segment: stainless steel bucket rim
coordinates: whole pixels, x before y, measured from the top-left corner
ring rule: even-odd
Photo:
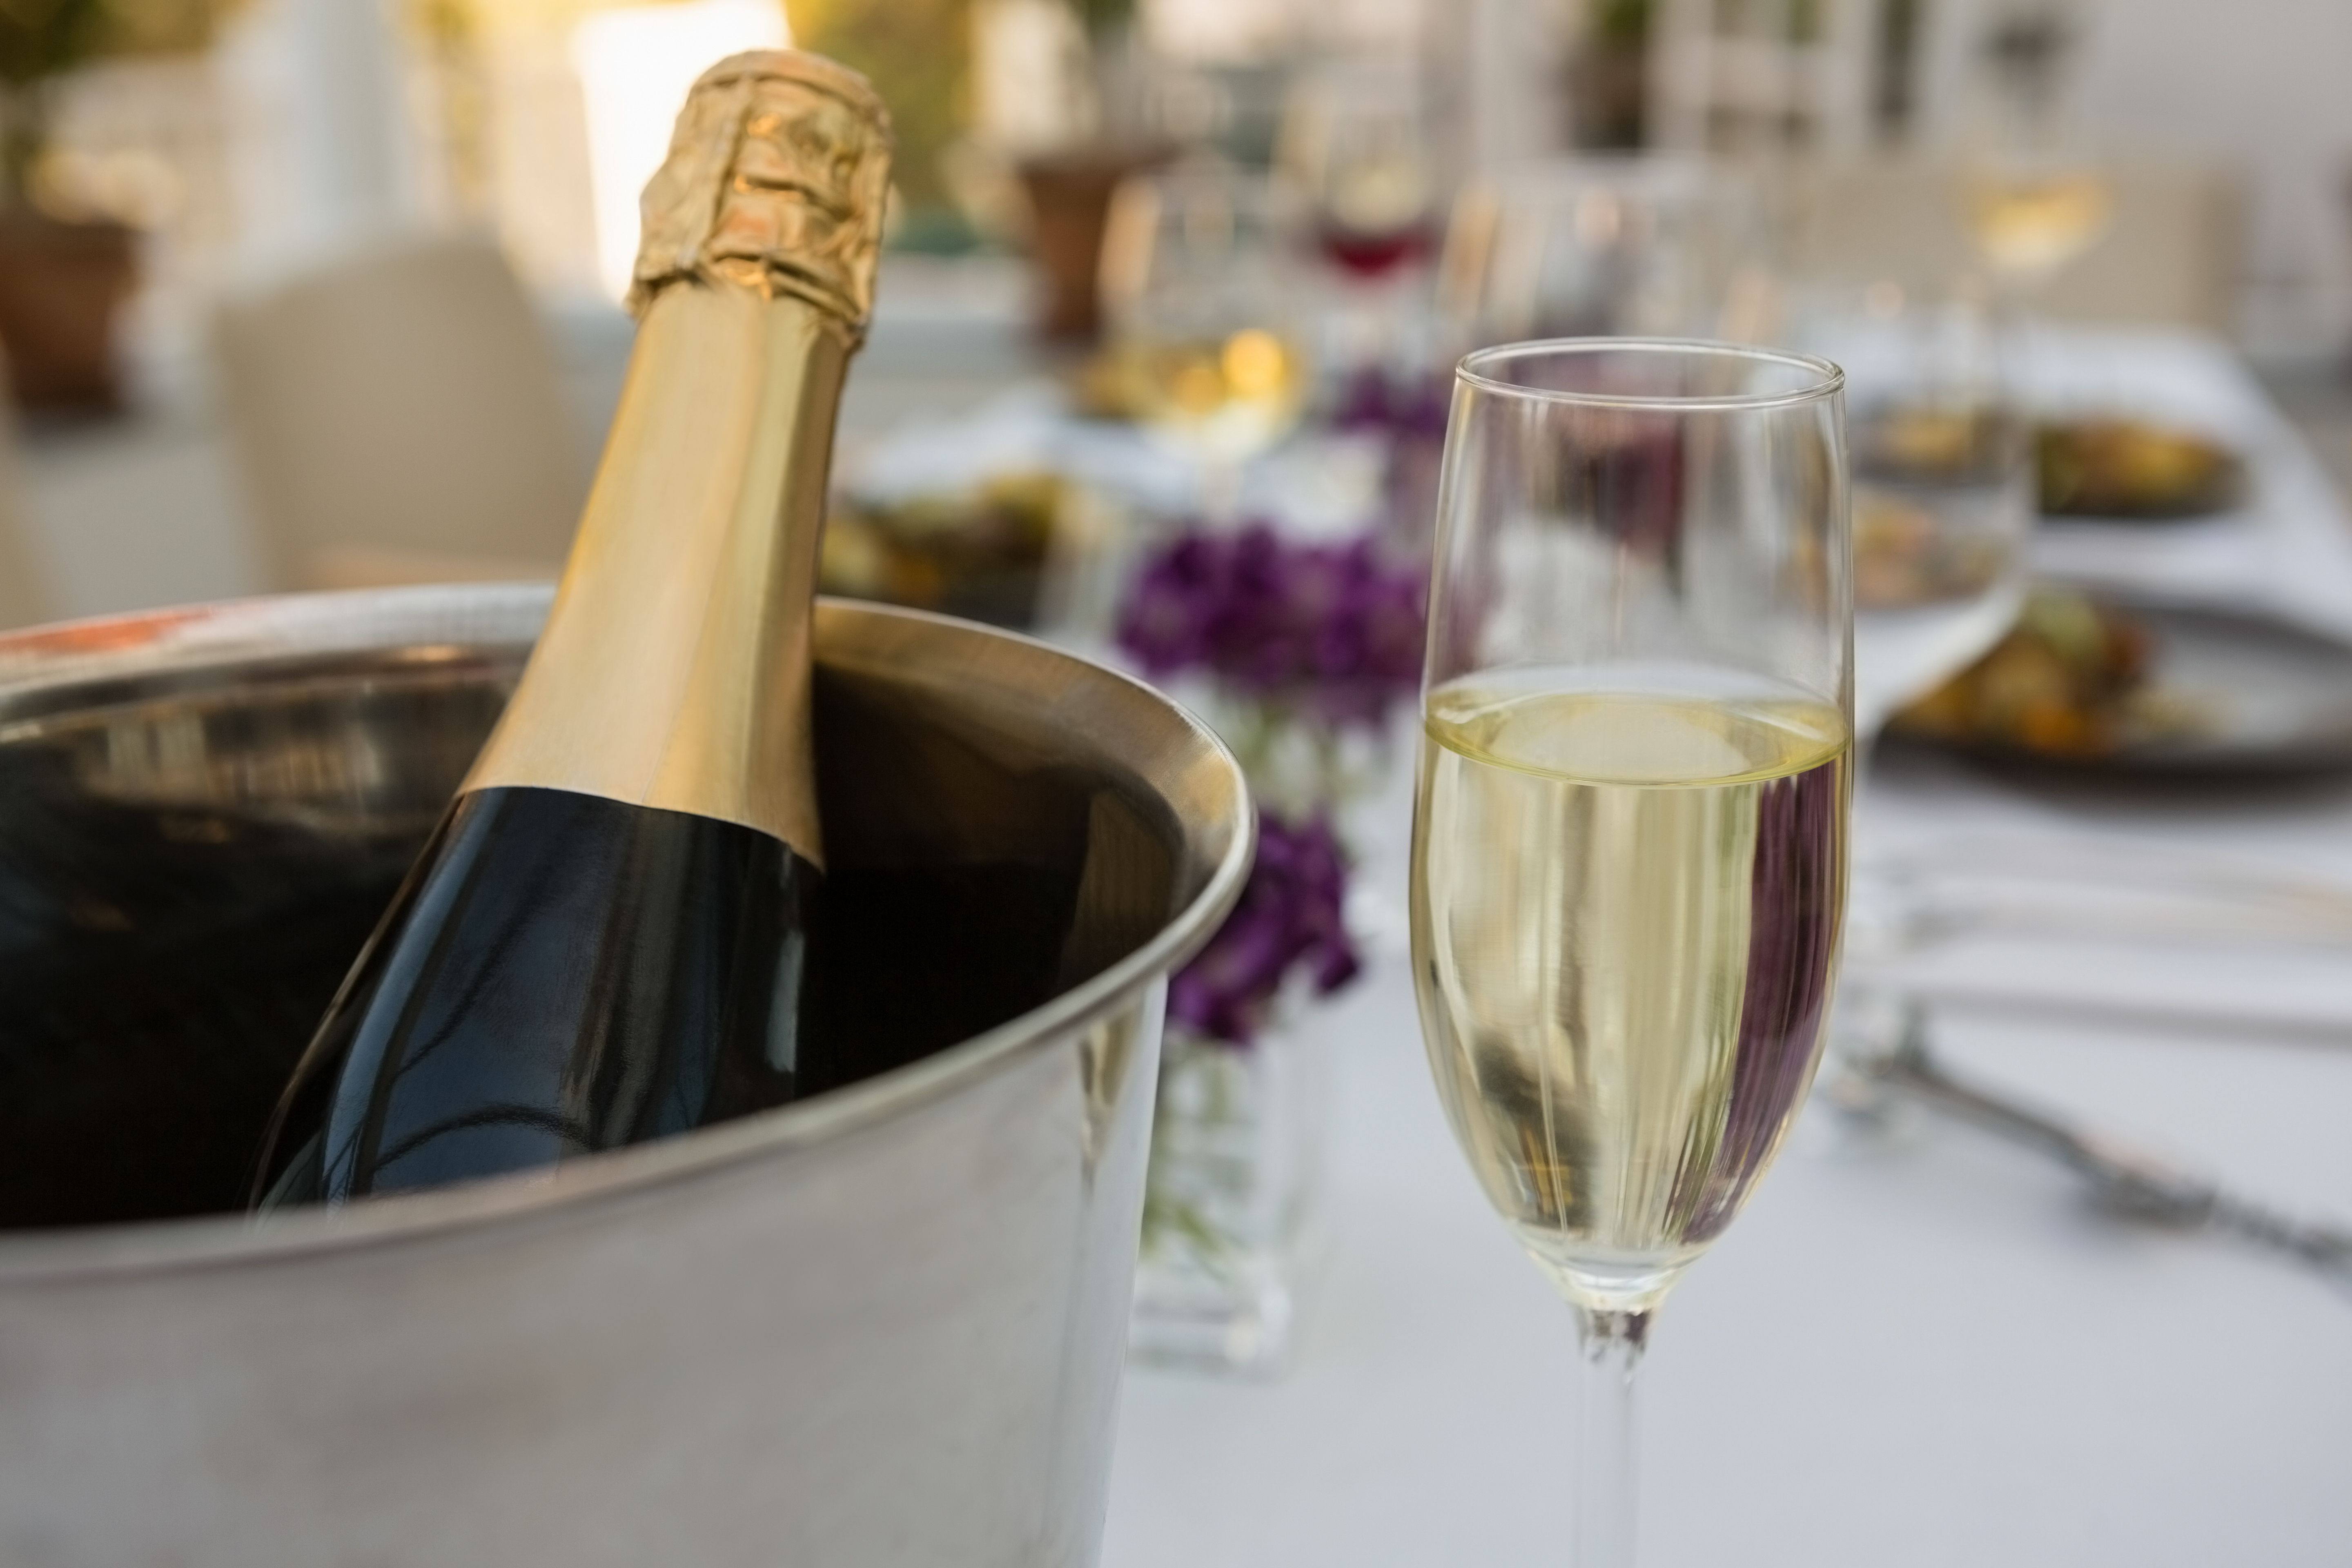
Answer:
[[[261,1222],[228,1215],[0,1236],[0,1283],[71,1282],[98,1275],[247,1267],[261,1261],[383,1246],[506,1219],[551,1215],[604,1194],[652,1191],[767,1155],[824,1142],[930,1105],[1008,1058],[1053,1042],[1117,1011],[1126,994],[1197,952],[1238,900],[1255,850],[1255,812],[1249,809],[1200,891],[1147,942],[1090,978],[992,1030],[877,1077],[744,1119],[549,1169],[433,1191],[373,1198],[344,1208],[303,1210]],[[487,584],[278,595],[87,619],[0,635],[0,696],[48,685],[78,687],[133,668],[136,654],[207,652],[222,662],[289,651],[282,637],[289,625],[371,624],[369,609],[391,616],[405,605],[477,613],[486,624],[503,616],[542,618],[551,584]],[[1249,800],[1237,761],[1213,731],[1174,700],[1121,671],[1034,638],[898,606],[824,601],[860,614],[935,624],[1024,643],[1087,678],[1120,684],[1161,703],[1228,768],[1244,804]],[[358,637],[301,645],[302,657],[383,647]]]

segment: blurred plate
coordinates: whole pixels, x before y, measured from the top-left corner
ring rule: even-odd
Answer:
[[[2123,612],[2142,628],[2152,642],[2149,670],[2137,705],[2161,712],[2161,721],[2129,724],[2113,748],[2090,755],[2038,751],[2008,737],[1965,737],[1898,729],[1889,732],[1905,742],[2075,773],[2188,775],[2277,773],[2352,768],[2352,645],[2256,612],[2196,606],[2102,592],[2092,596],[2105,608]]]
[[[2035,441],[2039,510],[2050,520],[2118,522],[2168,522],[2211,517],[2242,505],[2249,480],[2243,457],[2220,439],[2190,427],[2118,415],[2048,421],[2037,428]]]

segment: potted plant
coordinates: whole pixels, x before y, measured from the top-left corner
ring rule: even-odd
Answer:
[[[1020,159],[1017,173],[1030,206],[1029,247],[1044,285],[1038,328],[1047,339],[1084,342],[1096,337],[1101,325],[1097,270],[1111,199],[1120,181],[1165,161],[1170,150],[1157,142],[1142,118],[1143,86],[1134,25],[1135,0],[1066,0],[1086,42],[1079,79],[1065,85],[1076,100],[1070,120],[1076,134],[1065,145],[1031,149]]]
[[[1378,797],[1394,719],[1416,698],[1425,638],[1425,567],[1392,558],[1369,535],[1343,542],[1287,540],[1265,523],[1179,532],[1143,560],[1119,613],[1118,646],[1152,679],[1179,682],[1242,761],[1258,811],[1258,855],[1238,905],[1206,946],[1171,981],[1129,1346],[1142,1359],[1251,1375],[1275,1375],[1287,1362],[1318,1252],[1320,1174],[1327,1096],[1319,1005],[1356,979],[1362,960],[1347,923],[1353,862],[1345,837],[1350,805]]]
[[[48,212],[37,200],[61,77],[107,50],[117,30],[117,19],[105,0],[0,0],[0,348],[5,348],[11,387],[20,408],[65,413],[107,413],[121,406],[121,382],[115,353],[115,321],[136,284],[135,233],[111,217]]]
[[[1648,140],[1647,109],[1652,0],[1594,0],[1588,12],[1585,29],[1567,61],[1570,128],[1573,145],[1587,151],[1639,150]]]

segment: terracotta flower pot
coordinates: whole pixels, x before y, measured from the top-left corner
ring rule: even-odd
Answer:
[[[1045,287],[1037,327],[1040,335],[1055,341],[1085,342],[1097,336],[1101,322],[1097,273],[1111,198],[1121,180],[1167,160],[1163,150],[1084,151],[1031,158],[1018,171],[1032,208],[1031,254]]]
[[[18,405],[27,410],[104,414],[121,408],[123,390],[116,355],[116,318],[136,285],[135,231],[110,221],[65,222],[22,211],[0,216],[0,345],[5,352],[9,381]]]

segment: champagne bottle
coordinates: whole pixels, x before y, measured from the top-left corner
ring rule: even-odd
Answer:
[[[407,1189],[531,1168],[686,1130],[792,1099],[828,1076],[806,1018],[823,866],[810,747],[810,608],[837,396],[870,312],[891,142],[886,112],[864,79],[817,56],[773,50],[731,57],[702,76],[683,108],[667,162],[646,189],[644,237],[629,302],[640,323],[623,395],[551,615],[511,700],[437,830],[337,994],[281,1100],[260,1156],[254,1198],[264,1208]]]

